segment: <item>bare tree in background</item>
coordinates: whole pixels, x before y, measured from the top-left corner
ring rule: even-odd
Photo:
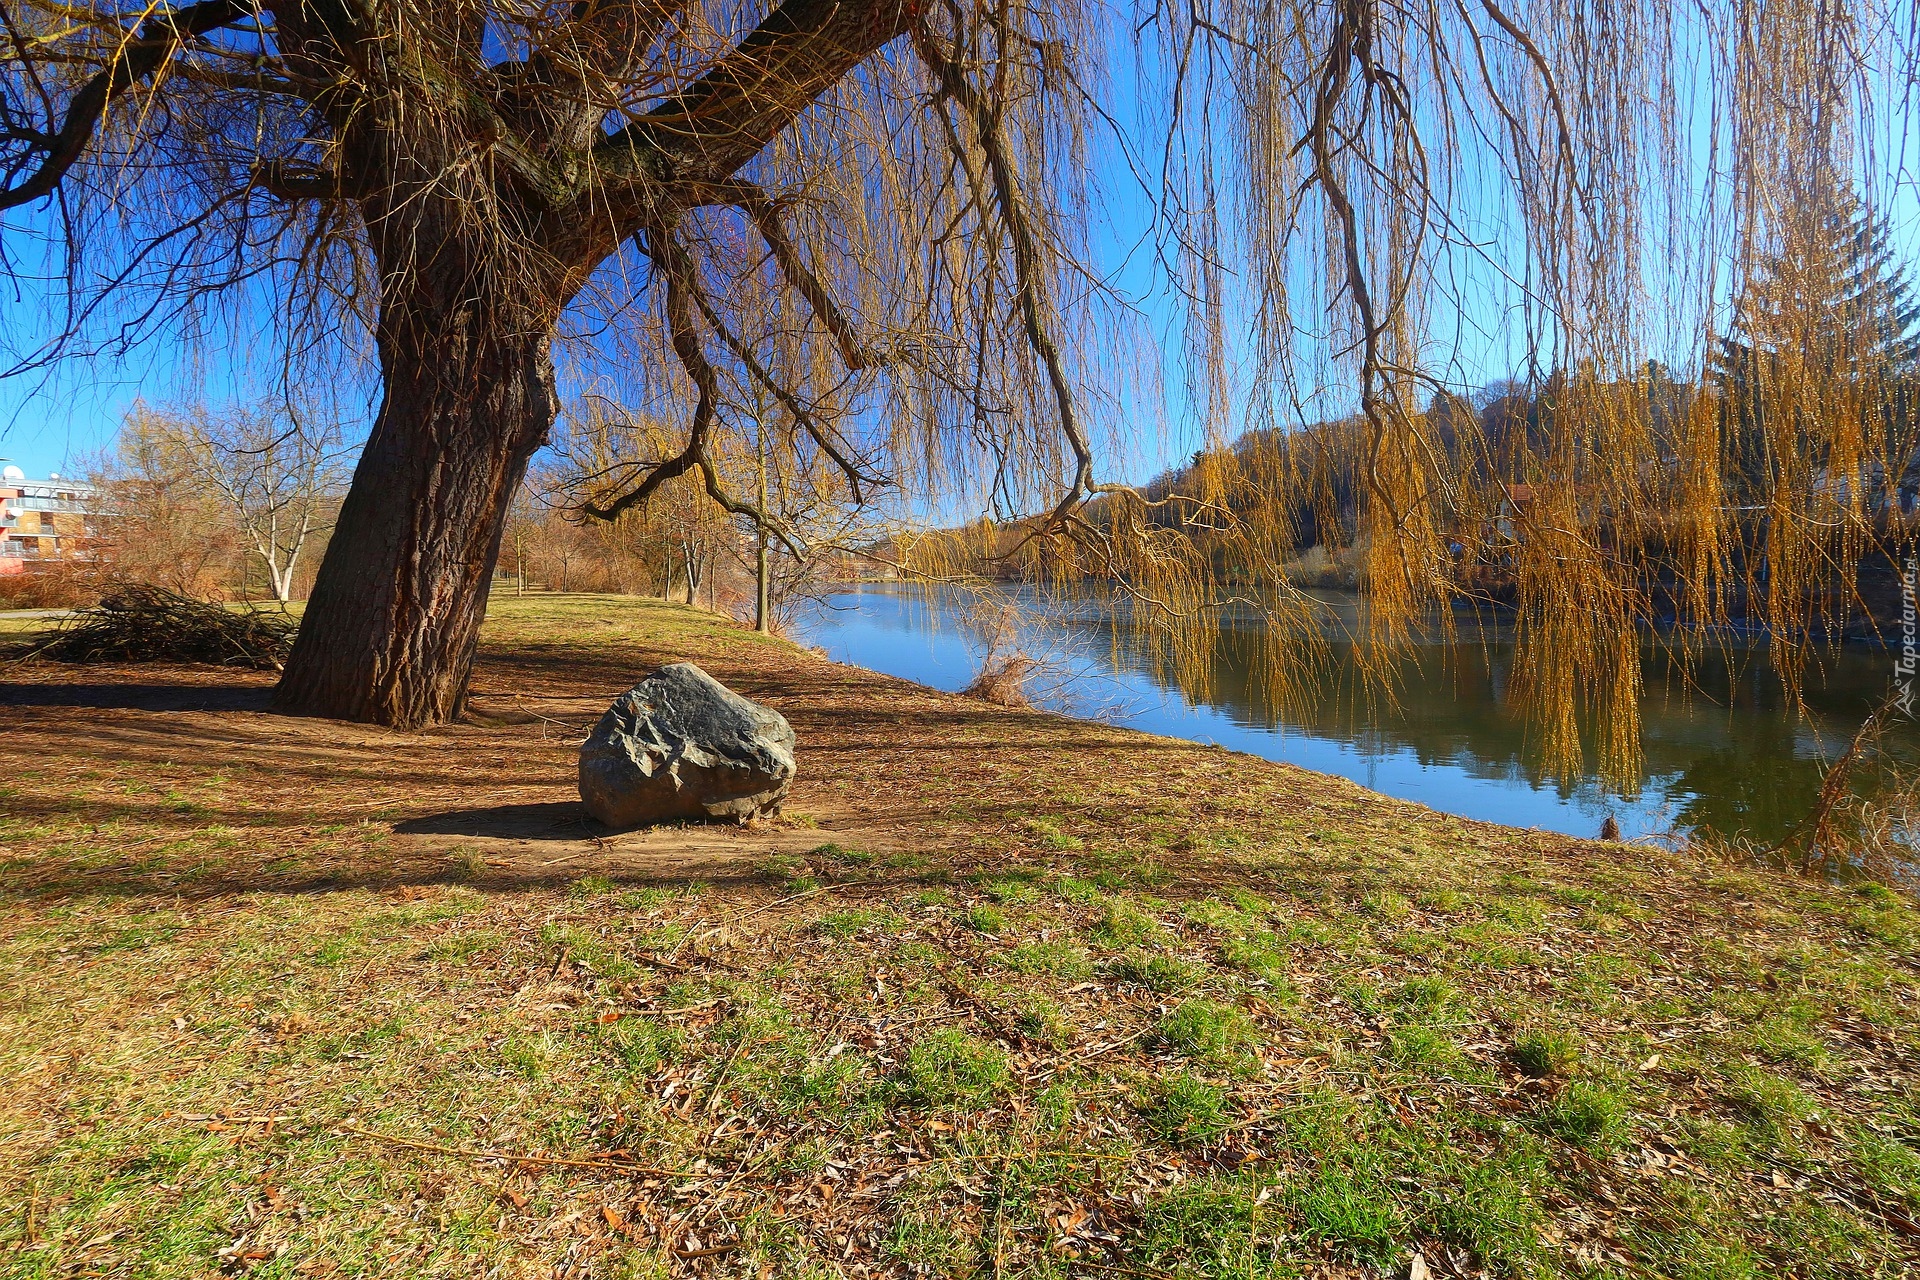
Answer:
[[[662,562],[663,595],[671,598],[675,584],[686,583],[688,602],[721,609],[714,583],[723,564],[753,582],[748,618],[762,633],[786,632],[800,607],[818,599],[829,561],[843,557],[847,548],[871,546],[893,527],[851,496],[831,459],[815,446],[803,425],[761,391],[749,386],[740,390],[744,430],[723,434],[710,445],[706,465],[725,491],[754,494],[751,510],[735,515],[722,510],[689,476],[662,487],[645,506],[629,505],[611,517],[633,546],[651,545]],[[610,480],[628,469],[623,459],[658,455],[671,441],[671,426],[650,415],[627,413],[600,400],[581,403],[569,416],[569,431],[555,446],[565,465],[550,477],[550,499],[560,510],[588,513],[605,498]]]
[[[126,416],[112,450],[89,468],[89,478],[99,490],[102,570],[108,579],[158,585],[179,593],[203,598],[220,593],[242,549],[222,499],[198,474],[201,461],[190,436],[177,416],[137,403]]]
[[[288,409],[232,409],[196,414],[182,421],[191,446],[187,455],[195,474],[224,496],[240,528],[267,569],[275,598],[283,604],[291,599],[296,570],[303,552],[315,538],[331,530],[348,474],[349,450],[343,443],[338,425]]]

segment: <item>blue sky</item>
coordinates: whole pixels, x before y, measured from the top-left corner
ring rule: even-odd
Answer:
[[[275,369],[271,358],[217,328],[205,344],[182,344],[170,333],[119,358],[77,359],[0,380],[0,454],[34,475],[79,472],[110,443],[128,407],[141,396],[154,403],[256,398],[269,390]],[[1185,457],[1206,441],[1181,392],[1182,312],[1151,266],[1152,251],[1140,249],[1145,205],[1117,157],[1108,154],[1099,177],[1109,196],[1112,219],[1096,233],[1096,264],[1143,313],[1144,326],[1159,351],[1163,404],[1121,403],[1118,413],[1164,423],[1149,432],[1120,424],[1110,433],[1125,455],[1105,458],[1106,473],[1136,482]],[[1429,312],[1429,366],[1463,390],[1518,371],[1527,351],[1515,294],[1494,269],[1468,252],[1449,259],[1460,282],[1452,296],[1436,299]],[[1878,191],[1904,261],[1920,276],[1920,195],[1913,144],[1902,140],[1909,153],[1890,157]],[[37,282],[21,279],[0,300],[0,331],[14,354],[31,349],[57,316],[58,296]],[[1472,233],[1500,241],[1513,237],[1512,205],[1499,182],[1485,177],[1462,193],[1460,213]],[[44,213],[28,210],[7,216],[7,247],[17,256],[46,226]],[[1336,384],[1314,408],[1322,414],[1345,411],[1352,392]],[[1685,368],[1694,351],[1652,349],[1648,354]],[[1229,334],[1239,340],[1250,328],[1229,318]],[[1683,327],[1680,343],[1697,343],[1698,328]],[[364,419],[370,419],[372,404],[349,400]],[[1247,352],[1243,342],[1229,353],[1244,364]],[[365,370],[342,383],[357,391]],[[247,352],[244,363],[226,353]]]

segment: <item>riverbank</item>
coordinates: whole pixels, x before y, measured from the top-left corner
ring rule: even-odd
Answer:
[[[19,1274],[264,1275],[1405,1274],[1416,1249],[1429,1275],[1898,1275],[1920,1251],[1920,914],[1893,894],[1467,822],[1280,764],[1101,725],[993,707],[835,664],[688,609],[625,598],[532,597],[495,603],[468,723],[413,735],[269,715],[263,677],[204,669],[13,668],[0,677],[5,919],[0,936],[0,1256]],[[656,664],[686,657],[784,712],[799,732],[803,775],[779,824],[608,834],[589,828],[572,792],[575,744],[610,698]]]
[[[1048,706],[1347,778],[1373,790],[1474,820],[1593,838],[1611,818],[1627,839],[1671,843],[1694,838],[1766,848],[1795,834],[1819,802],[1833,762],[1848,750],[1860,725],[1886,697],[1890,665],[1860,652],[1832,654],[1810,672],[1796,701],[1764,670],[1765,656],[1712,650],[1684,665],[1659,644],[1641,646],[1637,768],[1626,778],[1604,773],[1591,723],[1582,758],[1569,769],[1543,760],[1540,730],[1517,695],[1513,636],[1487,630],[1424,643],[1390,668],[1391,699],[1368,682],[1381,671],[1351,640],[1332,635],[1314,696],[1278,700],[1263,673],[1269,658],[1262,625],[1251,617],[1223,629],[1206,660],[1173,673],[1099,602],[1021,592],[1017,647],[1042,664],[1030,687]],[[982,658],[971,596],[903,586],[834,593],[799,620],[804,638],[838,660],[959,692],[974,678]],[[1851,776],[1862,800],[1887,800],[1920,766],[1920,735],[1904,721],[1887,727],[1868,762]],[[1364,626],[1349,597],[1320,597],[1317,604],[1352,630]]]

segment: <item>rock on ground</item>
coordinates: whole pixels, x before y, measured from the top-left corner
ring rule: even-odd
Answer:
[[[731,818],[744,822],[759,814],[777,812],[795,773],[795,733],[781,714],[736,694],[692,662],[665,666],[614,701],[580,751],[578,788],[591,815],[608,826],[621,828],[673,820]]]

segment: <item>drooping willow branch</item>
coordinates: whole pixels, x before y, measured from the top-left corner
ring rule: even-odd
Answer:
[[[1099,491],[1093,479],[1094,459],[1092,446],[1078,413],[1075,392],[1054,336],[1055,316],[1046,288],[1046,271],[1026,200],[999,118],[982,93],[975,89],[963,65],[940,48],[938,35],[924,22],[915,25],[911,34],[920,57],[934,74],[943,95],[953,100],[969,116],[976,139],[987,159],[997,211],[1011,252],[1026,339],[1043,366],[1054,398],[1058,428],[1074,454],[1075,470],[1068,490],[1059,498],[1047,523],[1058,525],[1081,501]],[[958,21],[958,6],[950,6]]]
[[[769,248],[786,282],[803,298],[837,345],[849,370],[856,372],[869,368],[876,358],[834,299],[830,291],[807,264],[784,226],[778,202],[757,184],[737,178],[696,193],[697,204],[735,206],[745,212]]]

